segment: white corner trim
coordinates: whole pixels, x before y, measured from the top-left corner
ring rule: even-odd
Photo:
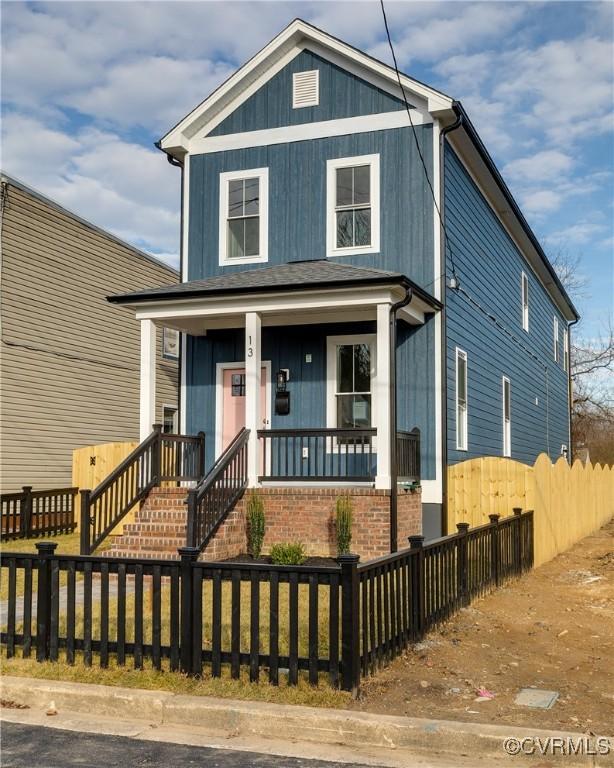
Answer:
[[[185,435],[187,432],[187,371],[187,335],[182,332],[180,336],[181,352],[181,369],[180,392],[180,434]]]
[[[296,125],[216,136],[196,136],[190,142],[190,153],[200,154],[262,146],[268,146],[322,138],[327,138],[345,135],[405,128],[410,128],[406,110],[396,110],[396,111],[307,123]],[[412,119],[415,125],[429,124],[431,121],[416,110],[412,110]]]
[[[219,173],[219,266],[225,266],[268,262],[268,221],[269,179],[268,168],[259,168]],[[259,179],[260,210],[259,215],[259,255],[239,258],[227,258],[227,226],[228,192],[229,181],[255,177]]]
[[[448,428],[443,423],[443,398],[445,373],[442,368],[442,350],[444,343],[444,329],[442,313],[437,311],[434,320],[435,351],[434,368],[434,382],[435,460],[435,478],[430,483],[428,503],[443,503],[443,476],[447,469],[447,456],[443,456],[443,430]],[[433,268],[434,272],[433,295],[441,301],[443,290],[442,282],[445,278],[445,254],[442,250],[442,223],[439,215],[443,212],[441,173],[440,121],[434,118],[432,132],[433,166],[432,179],[434,196],[433,207]]]
[[[335,158],[327,161],[326,191],[326,241],[327,245],[326,256],[330,257],[376,253],[380,252],[380,154],[375,154],[358,156]],[[369,246],[341,248],[336,248],[336,219],[335,215],[336,193],[336,170],[340,168],[354,167],[363,165],[370,165],[370,173],[371,242]]]
[[[189,209],[190,203],[190,155],[186,153],[183,163],[183,209],[182,213],[183,217],[181,224],[182,228],[182,271],[181,278],[182,282],[187,282],[189,278],[189,225],[190,213]]]

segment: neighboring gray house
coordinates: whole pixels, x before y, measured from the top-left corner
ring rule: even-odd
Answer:
[[[40,489],[71,485],[72,449],[94,443],[134,440],[139,438],[139,399],[140,325],[130,310],[110,306],[106,300],[107,293],[135,290],[153,284],[177,283],[178,272],[79,217],[9,176],[1,175],[1,225],[2,247],[1,280],[0,489],[7,493],[28,484]],[[166,423],[167,431],[174,431],[177,421],[179,347],[176,331],[157,331],[156,400],[156,419]]]

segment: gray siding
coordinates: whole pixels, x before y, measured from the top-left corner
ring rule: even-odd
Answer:
[[[447,290],[446,301],[448,412],[448,460],[452,463],[483,455],[502,455],[503,437],[502,414],[502,376],[507,376],[511,383],[511,440],[512,458],[531,464],[540,452],[546,452],[555,460],[560,454],[561,444],[569,444],[568,400],[567,377],[562,360],[564,319],[451,148],[447,145],[445,153],[445,219],[462,292]],[[455,350],[457,346],[466,351],[468,358],[468,451],[456,451],[455,372]],[[521,271],[529,276],[529,334],[522,329],[521,298]],[[553,319],[556,315],[559,319],[561,362],[555,363],[553,356]],[[501,322],[498,326],[484,314],[492,314]],[[451,262],[447,258],[447,277],[451,277]]]
[[[402,101],[306,49],[297,56],[286,66],[217,126],[209,135],[221,135],[272,128],[393,111],[406,108]],[[292,107],[293,73],[319,69],[319,105],[296,109]]]
[[[342,258],[352,264],[400,271],[428,289],[433,289],[433,206],[411,130],[407,128],[191,156],[190,161],[189,246],[189,279],[199,279],[226,271],[257,268],[257,266],[219,267],[219,174],[228,171],[265,167],[269,169],[269,264],[279,264],[295,260],[320,259],[326,256],[326,163],[329,158],[380,153],[380,253]],[[432,158],[432,125],[416,127],[424,158]]]
[[[108,304],[106,295],[176,282],[176,273],[25,190],[9,184],[2,216],[2,403],[0,427],[1,440],[2,491],[10,491],[29,483],[37,488],[65,486],[71,483],[72,449],[94,443],[138,439],[140,331],[132,311]],[[162,404],[177,404],[177,362],[161,359],[162,330],[158,332],[157,417],[162,418]]]

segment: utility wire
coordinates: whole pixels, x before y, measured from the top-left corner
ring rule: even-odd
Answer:
[[[395,52],[390,33],[384,4],[384,0],[380,0],[380,4],[387,38],[392,57],[397,79],[402,95],[412,132],[414,140],[418,153],[437,213],[444,238],[444,252],[449,254],[452,272],[453,276],[456,277],[456,270],[453,255],[444,220],[433,187],[419,141],[411,113],[411,108],[408,101],[398,65]],[[445,262],[442,274],[438,277],[445,276]]]

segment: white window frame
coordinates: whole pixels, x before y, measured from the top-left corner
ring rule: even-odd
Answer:
[[[502,380],[502,452],[504,457],[511,457],[511,424],[512,420],[511,411],[511,383],[509,378],[503,375]],[[509,393],[509,420],[506,416],[506,384],[507,382]]]
[[[563,354],[563,366],[565,371],[568,372],[569,368],[570,358],[569,330],[570,328],[566,327],[563,333],[563,343],[564,347]]]
[[[380,251],[380,154],[375,154],[332,159],[327,161],[327,192],[326,196],[327,242],[327,257],[376,253]],[[370,165],[371,244],[367,246],[353,246],[342,248],[336,248],[336,217],[335,213],[336,201],[336,171],[340,168],[357,167],[355,166]]]
[[[466,352],[458,347],[456,347],[455,356],[455,377],[456,381],[455,400],[456,436],[456,449],[462,451],[468,451],[468,357]],[[463,416],[464,432],[464,440],[461,440],[461,432],[459,429],[459,368],[458,361],[461,357],[465,363],[465,404]]]
[[[337,346],[342,345],[368,344],[370,348],[371,366],[371,419],[373,428],[374,407],[377,389],[377,338],[376,334],[358,334],[354,335],[327,336],[327,364],[326,368],[327,384],[326,423],[328,428],[337,429],[337,411],[336,392],[337,370]],[[349,453],[356,452],[362,452],[362,446],[355,446],[343,445],[343,450]],[[376,452],[377,435],[372,439],[371,452]],[[339,447],[335,438],[332,442],[333,452],[339,451]]]
[[[165,411],[170,410],[174,411],[173,418],[173,430],[171,434],[178,434],[179,430],[178,418],[179,412],[178,406],[166,403],[162,404],[163,426],[164,428],[165,417]]]
[[[163,327],[162,342],[162,358],[166,360],[178,360],[180,355],[181,341],[181,335],[179,331],[171,328]],[[177,334],[177,350],[178,350],[176,355],[166,351],[166,338],[168,333],[173,333]]]
[[[219,266],[225,266],[268,262],[268,223],[269,177],[268,168],[259,168],[219,173]],[[249,256],[238,258],[227,258],[228,230],[228,191],[229,181],[249,178],[259,178],[259,204],[260,208],[259,215],[260,222],[259,227],[259,256]]]
[[[529,332],[529,282],[527,274],[523,271],[521,274],[521,300],[522,322],[523,331]]]
[[[553,319],[553,352],[555,364],[560,362],[560,352],[559,329],[559,325],[558,318],[555,316]]]

